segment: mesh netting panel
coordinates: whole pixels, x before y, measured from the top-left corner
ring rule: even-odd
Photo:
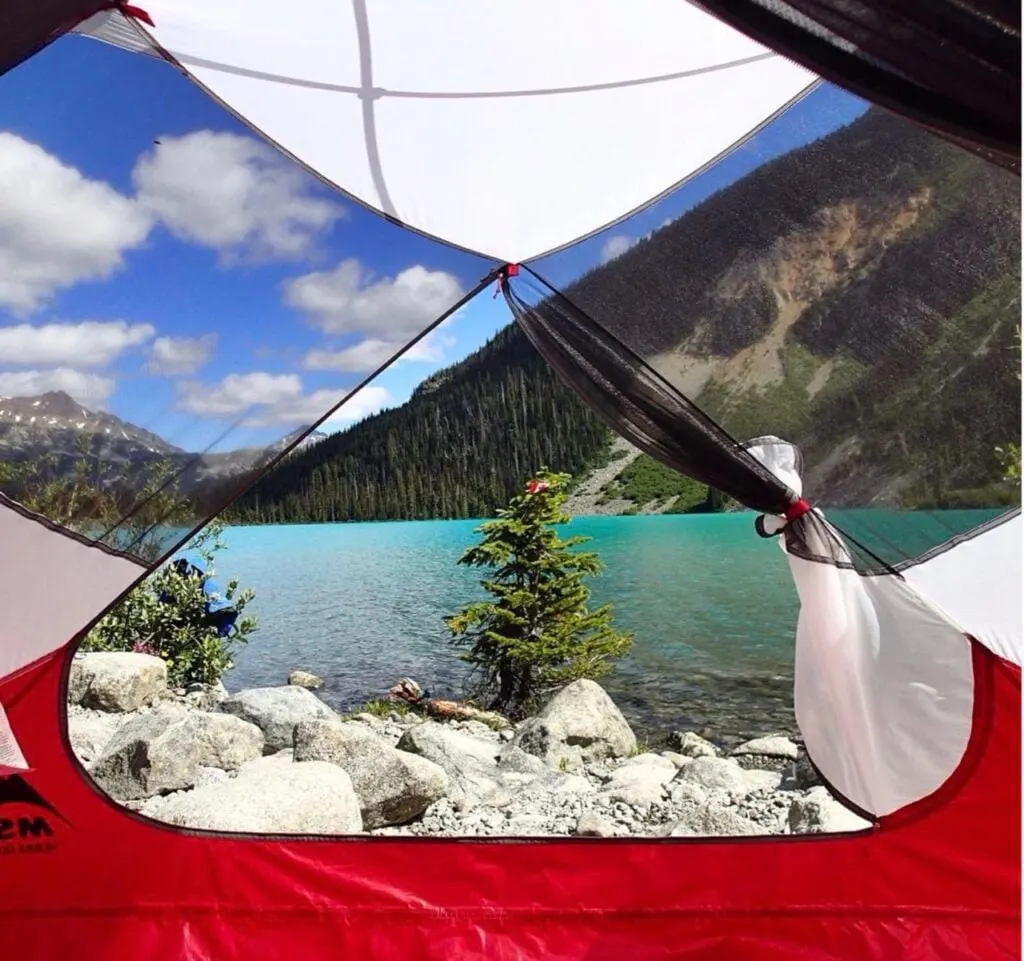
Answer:
[[[1020,5],[1010,0],[931,0],[926,4],[895,4],[881,0],[755,0],[741,5],[720,0],[700,0],[700,5],[743,32],[813,70],[822,77],[930,127],[996,163],[1019,172],[1020,146]]]
[[[570,313],[595,323],[590,339],[613,338],[629,350],[631,370],[643,363],[733,439],[775,434],[799,445],[804,457],[803,495],[824,509],[877,566],[898,564],[978,526],[1019,503],[1020,361],[1020,186],[1017,178],[899,118],[872,108],[832,132],[816,136],[809,119],[836,99],[825,87],[745,146],[749,172],[727,178],[713,169],[649,211],[593,240],[589,261],[578,253],[543,258],[511,282],[526,329],[539,326],[586,354],[576,339],[580,322],[563,316]],[[638,404],[628,391],[651,376],[634,373],[614,385],[620,421]],[[687,444],[693,415],[680,416],[677,441]],[[639,447],[667,464],[681,465],[629,435]]]
[[[494,265],[484,258],[443,247],[350,203],[270,147],[160,60],[140,59],[125,66],[146,90],[146,112],[132,113],[138,94],[110,87],[111,62],[125,55],[104,45],[66,37],[5,77],[9,95],[0,114],[2,149],[9,162],[0,176],[12,202],[0,216],[0,258],[7,266],[0,294],[0,492],[67,532],[153,565],[298,444],[311,444],[403,399],[386,383],[367,388],[376,375],[401,355],[411,368],[444,355],[447,331],[433,332],[487,283]],[[54,102],[52,72],[75,76],[74,89]],[[52,103],[44,124],[20,103]],[[97,137],[106,144],[100,161],[89,146]],[[61,226],[50,230],[51,210],[61,210]]]

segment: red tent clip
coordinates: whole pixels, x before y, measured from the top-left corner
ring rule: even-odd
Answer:
[[[785,511],[784,516],[788,523],[797,519],[807,513],[811,510],[811,505],[805,500],[801,498],[793,502]]]
[[[137,20],[151,27],[155,27],[154,22],[148,13],[140,7],[130,4],[115,1],[111,6],[116,9],[124,16],[131,19]]]
[[[492,299],[497,297],[499,293],[503,292],[507,284],[508,278],[518,276],[519,272],[519,264],[507,264],[500,269],[497,280],[496,288]]]

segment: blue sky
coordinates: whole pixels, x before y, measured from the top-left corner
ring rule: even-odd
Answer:
[[[227,448],[267,442],[323,413],[386,357],[487,275],[492,263],[403,230],[331,191],[256,139],[220,107],[166,64],[81,38],[65,38],[4,77],[0,125],[0,396],[63,388],[89,407],[103,407],[188,449]],[[759,164],[857,117],[862,103],[831,89],[820,89],[694,182],[630,219],[544,262],[543,272],[559,284],[627,249],[629,245]],[[503,302],[486,291],[342,409],[332,428],[404,400],[424,377],[479,347],[510,319]]]

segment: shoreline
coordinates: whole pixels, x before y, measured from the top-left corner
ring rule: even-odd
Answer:
[[[595,681],[577,681],[560,690],[537,714],[511,726],[429,719],[397,702],[393,711],[378,701],[375,712],[341,716],[312,692],[321,682],[316,676],[294,671],[291,684],[229,692],[220,685],[169,691],[164,663],[151,655],[107,652],[75,655],[69,685],[68,731],[75,754],[99,788],[118,803],[155,820],[178,826],[229,832],[469,837],[662,837],[813,833],[855,830],[869,826],[826,792],[798,743],[783,732],[770,731],[730,748],[721,748],[691,729],[672,732],[664,749],[640,740],[612,699]]]

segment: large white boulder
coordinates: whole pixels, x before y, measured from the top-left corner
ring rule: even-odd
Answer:
[[[406,730],[397,744],[399,750],[421,756],[441,767],[448,775],[450,782],[449,796],[459,808],[468,809],[499,789],[498,755],[502,747],[500,742],[475,736],[432,721],[428,721]]]
[[[69,703],[107,712],[134,712],[159,700],[167,691],[167,666],[161,658],[146,654],[129,652],[91,652],[78,655],[73,659],[69,678],[68,693]]]
[[[339,721],[313,720],[296,724],[294,739],[294,758],[295,762],[324,761],[336,764],[347,772],[359,801],[363,824],[367,830],[384,826],[405,823],[420,815],[430,804],[447,794],[450,779],[442,767],[423,757],[393,748],[389,743],[359,723],[344,723]]]
[[[799,747],[785,735],[770,735],[749,740],[735,747],[729,754],[744,768],[758,768],[782,771],[791,769],[799,754]]]
[[[747,772],[731,759],[703,756],[694,758],[691,762],[680,770],[677,776],[680,781],[696,784],[709,794],[722,793],[737,795],[743,795],[754,789]]]
[[[218,706],[219,711],[236,716],[259,727],[265,735],[265,753],[272,754],[293,746],[295,726],[303,721],[336,719],[338,715],[307,689],[295,686],[247,689],[227,697]]]
[[[614,770],[602,788],[600,793],[608,796],[615,801],[620,801],[636,806],[648,805],[662,800],[666,793],[666,786],[676,775],[677,769],[671,760],[655,754],[645,753],[631,759]]]
[[[246,762],[260,756],[263,750],[263,735],[258,728],[238,718],[226,715],[187,711],[179,707],[167,705],[155,711],[138,715],[121,726],[106,745],[102,754],[91,766],[90,773],[102,789],[118,800],[133,800],[185,789],[192,786],[201,767],[237,770]]]
[[[736,747],[729,753],[735,757],[748,755],[769,757],[795,761],[799,754],[799,748],[792,740],[782,735],[770,735],[749,740]]]
[[[142,813],[179,826],[216,831],[262,834],[299,834],[332,835],[359,833],[362,829],[360,806],[349,775],[335,764],[319,761],[295,763],[286,758],[265,757],[244,766],[235,778],[198,787],[194,790],[159,799],[142,808]]]
[[[627,756],[636,750],[636,738],[622,714],[601,686],[591,680],[581,679],[570,684],[558,693],[536,717],[527,719],[519,726],[512,743],[527,752],[543,759],[548,766],[556,770],[579,770],[589,762],[603,758]]]

